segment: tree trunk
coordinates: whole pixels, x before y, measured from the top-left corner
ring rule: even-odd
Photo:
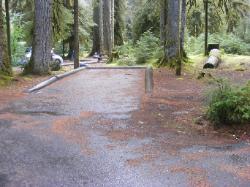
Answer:
[[[166,42],[166,55],[168,59],[177,58],[179,55],[179,42],[180,34],[179,36],[180,30],[179,26],[180,11],[179,0],[169,0],[168,3],[168,9],[167,22],[167,26],[166,37],[167,35]]]
[[[32,53],[31,60],[29,64],[30,65],[26,67],[26,72],[30,72],[34,74],[38,74],[40,75],[49,73],[49,65],[51,61],[52,38],[52,0],[36,0],[35,3],[35,22],[34,35],[32,49]]]
[[[10,22],[10,17],[9,10],[10,12],[9,7],[9,1],[7,0],[5,0],[5,4],[6,18],[6,23],[7,33],[7,37],[8,53],[10,62],[12,62],[11,49],[11,37]]]
[[[119,46],[123,45],[124,41],[123,37],[124,23],[123,10],[125,5],[124,4],[124,0],[115,0],[114,5],[115,6],[114,13],[114,22],[115,20],[114,28],[114,44]]]
[[[68,44],[68,53],[66,58],[72,60],[73,60],[74,46],[74,37],[73,32],[72,32],[68,39],[67,38],[64,42],[64,44]],[[72,10],[73,6],[72,8],[72,3],[71,1],[73,0],[64,0],[64,6],[68,9]],[[72,31],[73,29],[73,24],[72,26]]]
[[[100,50],[100,54],[103,54],[104,50],[104,38],[103,31],[104,33],[103,24],[103,0],[99,0],[99,23],[98,21],[99,25],[99,34]]]
[[[166,32],[167,16],[167,0],[161,0],[161,5],[160,20],[160,38],[162,42],[163,45],[165,45],[166,39]]]
[[[181,28],[180,39],[180,43],[181,55],[183,55],[185,53],[184,48],[185,35],[186,21],[186,0],[182,0],[181,15]]]
[[[67,39],[68,47],[68,53],[67,57],[68,59],[73,60],[74,58],[74,35],[73,34]]]
[[[78,0],[74,0],[74,67],[75,69],[79,67],[79,9]]]
[[[1,35],[0,40],[0,73],[3,73],[7,75],[11,75],[12,74],[10,61],[9,58],[7,48],[6,34],[4,28],[4,17],[3,13],[2,0],[0,0],[0,37]]]
[[[176,74],[177,76],[181,75],[182,56],[181,53],[181,42],[183,42],[184,40],[184,30],[185,31],[181,26],[180,22],[180,18],[181,14],[183,16],[185,10],[186,9],[182,8],[182,14],[180,12],[180,0],[168,0],[161,5],[165,5],[166,9],[162,8],[161,17],[161,38],[163,41],[165,45],[164,46],[164,51],[165,55],[162,61],[161,60],[161,64],[165,63],[169,63],[171,66],[175,66],[176,68]],[[185,15],[182,19],[182,22],[185,22]],[[164,26],[164,22],[166,18],[166,26]],[[182,39],[183,39],[183,41],[181,40],[181,35],[183,35]],[[184,28],[184,23],[183,26]]]
[[[104,52],[110,57],[112,56],[113,42],[114,35],[113,26],[113,0],[103,0],[103,26],[104,44]]]
[[[92,51],[91,50],[90,56],[94,55],[96,51],[99,55],[100,53],[100,41],[99,34],[100,36],[99,32],[100,22],[99,24],[100,16],[100,11],[99,4],[99,0],[96,0],[93,4],[93,20],[95,24],[93,28],[93,40],[92,38],[93,42]]]
[[[114,47],[114,23],[115,25],[114,18],[114,9],[115,3],[114,5],[114,0],[111,0],[111,19],[110,17],[111,21],[111,54]]]

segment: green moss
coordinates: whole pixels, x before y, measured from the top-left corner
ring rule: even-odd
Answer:
[[[0,71],[0,87],[8,85],[11,81],[12,81],[13,77],[2,71]]]

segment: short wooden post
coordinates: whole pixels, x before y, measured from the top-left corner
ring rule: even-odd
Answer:
[[[153,90],[154,83],[153,78],[153,68],[149,66],[149,67],[146,68],[145,75],[145,92],[147,93],[151,93]]]

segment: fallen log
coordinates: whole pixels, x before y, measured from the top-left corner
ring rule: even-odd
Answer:
[[[220,50],[216,49],[214,49],[210,51],[209,57],[205,63],[203,67],[203,69],[213,68],[217,68],[221,61],[221,54]]]

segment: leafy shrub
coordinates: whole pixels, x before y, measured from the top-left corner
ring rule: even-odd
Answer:
[[[207,112],[207,115],[209,119],[213,122],[217,124],[239,124],[250,123],[250,81],[246,86],[239,88],[233,87],[223,81],[219,80],[221,81],[218,81],[218,87],[212,94],[210,101],[209,108]]]
[[[129,42],[125,43],[125,44],[121,46],[117,46],[116,51],[118,51],[119,56],[124,56],[122,57],[126,56],[125,57],[133,55],[135,51],[135,47],[134,47],[132,42]]]
[[[118,65],[122,65],[131,66],[136,65],[136,60],[134,55],[135,51],[135,47],[134,47],[132,42],[129,42],[125,43],[125,44],[121,46],[117,46],[115,50],[119,53],[118,54],[119,58],[118,59],[114,59],[112,63],[116,63]]]
[[[143,64],[147,62],[147,60],[154,58],[156,56],[156,52],[160,51],[160,39],[154,36],[154,35],[151,31],[147,31],[141,36],[140,40],[137,41],[135,51],[136,62],[139,64]]]
[[[116,59],[115,62],[116,63],[120,65],[122,65],[122,64],[131,66],[137,64],[143,64],[148,62],[155,58],[158,59],[162,54],[162,50],[160,46],[160,39],[155,36],[154,35],[151,31],[146,31],[137,42],[135,45],[131,42],[126,43],[122,46],[117,47],[116,50],[118,53],[120,59]]]

